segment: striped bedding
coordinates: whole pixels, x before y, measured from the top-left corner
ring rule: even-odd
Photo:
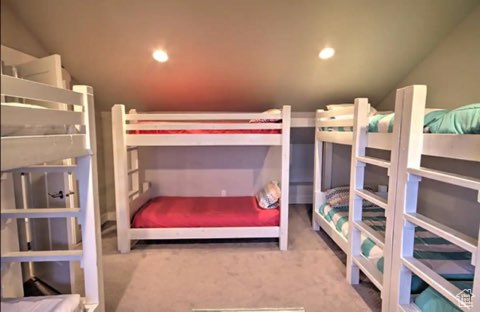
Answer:
[[[473,279],[474,267],[470,264],[471,258],[471,254],[443,239],[421,228],[417,227],[416,232],[414,256],[435,271],[445,278],[452,280],[468,280]],[[344,237],[348,239],[349,235],[348,212],[348,206],[340,206],[332,207],[326,203],[318,207],[318,212]],[[385,231],[386,219],[383,208],[371,205],[366,205],[363,209],[363,221],[375,230],[384,234]],[[382,249],[375,244],[372,240],[361,234],[361,248],[362,254],[374,264],[379,271],[383,272],[384,259]],[[415,278],[412,282],[412,291],[416,292],[421,290],[424,284],[419,278]]]

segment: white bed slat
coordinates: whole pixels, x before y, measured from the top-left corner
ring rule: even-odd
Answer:
[[[316,117],[319,118],[328,118],[338,116],[349,115],[353,115],[354,113],[354,108],[352,103],[351,105],[353,106],[349,107],[345,107],[339,108],[332,110],[326,110],[328,111],[322,110],[317,110],[316,113]]]
[[[316,139],[319,141],[333,143],[337,144],[352,145],[353,137],[353,132],[328,131],[321,131],[317,129],[316,134]]]
[[[126,124],[126,130],[200,130],[204,129],[211,130],[251,130],[274,129],[279,129],[283,128],[281,123],[223,123],[167,123],[157,123],[153,122],[151,123],[140,123]]]
[[[282,118],[281,113],[190,113],[192,114],[186,113],[134,113],[132,114],[126,114],[124,118],[128,121],[137,120],[163,121],[167,121],[198,120],[240,120],[263,119],[272,119],[279,120]]]
[[[452,184],[471,189],[476,190],[480,190],[480,179],[476,179],[474,178],[456,174],[452,173],[449,173],[437,170],[420,167],[421,168],[407,168],[408,173],[422,177],[435,180],[449,184]]]
[[[373,165],[381,167],[386,168],[388,169],[390,166],[390,162],[379,158],[364,156],[357,156],[357,160],[358,160],[364,163]]]
[[[126,145],[151,146],[193,146],[238,145],[242,146],[247,145],[270,146],[271,145],[281,145],[282,141],[281,142],[282,134],[126,134]]]
[[[60,173],[69,172],[75,172],[77,168],[76,165],[32,165],[34,166],[30,166],[17,169],[15,171],[23,173],[38,172]]]
[[[316,124],[317,127],[352,127],[353,125],[353,119],[326,119],[328,120],[317,119]]]
[[[63,89],[40,83],[4,75],[1,75],[1,94],[7,96],[31,99],[35,100],[62,103],[72,105],[83,105],[82,94],[71,90]]]
[[[61,159],[73,158],[91,153],[85,147],[85,142],[86,138],[84,134],[73,134],[71,135],[59,135],[37,136],[3,137],[1,139],[2,160],[1,165],[1,171],[5,171],[17,168],[20,168],[41,163],[53,161]]]
[[[383,276],[381,272],[367,259],[360,255],[358,256],[353,256],[352,259],[353,261],[361,270],[373,283],[382,293],[383,289]]]
[[[449,158],[472,161],[480,161],[480,135],[476,134],[463,134],[459,135],[453,134],[423,134],[423,145],[422,154],[425,155]]]
[[[454,285],[442,277],[434,271],[417,259],[410,257],[406,257],[402,259],[402,263],[411,271],[427,283],[433,288],[453,303],[459,308],[463,311],[469,311],[468,309],[460,306],[456,295],[462,291]]]
[[[382,249],[384,249],[385,245],[385,240],[378,231],[376,231],[371,227],[369,225],[362,221],[354,221],[354,226],[358,229],[365,235],[373,241],[376,245]]]
[[[80,208],[30,208],[28,209],[4,209],[0,210],[1,218],[56,218],[79,217],[80,215]]]
[[[399,311],[402,312],[422,312],[420,308],[415,304],[413,303],[409,303],[411,304],[399,305]]]
[[[326,221],[318,212],[318,211],[313,212],[313,217],[315,220],[320,226],[334,241],[342,250],[345,253],[349,252],[348,251],[348,243],[347,239],[340,234],[334,227],[335,226],[331,223]]]
[[[8,252],[1,255],[1,263],[14,262],[41,262],[64,261],[77,261],[81,260],[83,254],[82,250],[51,250],[47,251],[30,251]]]
[[[434,220],[417,213],[405,213],[404,216],[406,220],[431,232],[472,253],[475,254],[477,247],[478,241],[475,239],[451,228],[440,223]]]
[[[355,190],[355,194],[364,199],[384,209],[388,209],[388,205],[387,200],[382,197],[377,195],[372,192],[362,189],[364,190]]]
[[[30,125],[28,126],[47,125],[51,126],[60,125],[81,125],[83,122],[83,113],[79,112],[50,109],[42,109],[12,106],[1,104],[1,120],[2,126],[21,126]]]
[[[280,234],[280,228],[277,226],[268,226],[263,227],[208,227],[204,228],[200,227],[196,228],[133,228],[129,230],[131,239],[197,239],[220,238],[248,238],[265,237],[277,238]]]

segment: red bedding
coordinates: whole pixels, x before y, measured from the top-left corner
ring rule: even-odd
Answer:
[[[281,129],[228,129],[215,129],[211,130],[203,129],[179,129],[177,130],[133,130],[129,131],[129,134],[281,134]],[[237,124],[242,122],[215,122],[216,124],[227,123],[233,123]],[[143,121],[140,123],[152,123],[154,122]],[[173,124],[178,124],[181,122],[177,122]],[[168,124],[167,122],[163,124]]]
[[[184,227],[237,227],[260,226],[279,226],[280,212],[278,208],[274,209],[263,209],[258,206],[256,198],[252,196],[238,197],[173,197],[163,196],[152,199],[139,209],[133,218],[132,227],[137,228],[161,228]]]

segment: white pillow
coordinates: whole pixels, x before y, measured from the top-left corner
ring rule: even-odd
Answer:
[[[281,195],[281,190],[278,182],[276,181],[271,181],[259,192],[256,195],[256,197],[258,204],[261,208],[268,209],[278,208]]]

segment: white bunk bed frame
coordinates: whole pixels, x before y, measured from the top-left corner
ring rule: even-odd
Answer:
[[[399,157],[395,223],[395,229],[391,284],[391,295],[389,311],[421,311],[412,301],[411,294],[411,278],[414,273],[463,311],[480,311],[480,250],[479,239],[470,237],[431,219],[417,213],[417,203],[419,184],[422,178],[430,179],[478,191],[477,201],[480,202],[480,180],[474,178],[421,167],[421,155],[429,155],[480,162],[480,135],[430,134],[423,134],[423,121],[426,99],[426,86],[416,85],[397,90],[397,102],[403,103],[402,127],[399,145],[402,152]],[[456,296],[462,291],[418,260],[413,257],[415,229],[417,225],[472,253],[472,263],[475,267],[475,275],[473,287],[473,308],[464,307]]]
[[[99,210],[95,209],[93,161],[91,141],[95,142],[93,96],[92,88],[88,86],[74,86],[72,91],[1,74],[1,89],[2,99],[6,96],[34,100],[66,104],[72,110],[46,109],[1,105],[1,125],[18,126],[75,126],[81,131],[77,134],[35,135],[11,136],[1,137],[1,172],[64,172],[75,173],[79,181],[79,208],[38,208],[18,209],[14,207],[1,207],[1,219],[43,218],[64,218],[75,217],[81,226],[82,238],[82,250],[59,250],[37,251],[2,250],[1,258],[2,268],[9,263],[61,261],[79,261],[83,268],[85,285],[85,296],[82,301],[87,311],[104,311],[103,292],[103,280],[99,218]],[[44,163],[73,157],[77,161],[77,165],[40,165]],[[2,296],[7,287],[2,284]]]
[[[315,143],[314,174],[314,200],[312,216],[313,229],[317,231],[321,227],[347,255],[347,281],[352,284],[358,284],[360,280],[360,269],[382,293],[382,311],[388,311],[388,296],[384,286],[390,283],[388,274],[383,274],[361,254],[361,233],[369,238],[384,251],[384,271],[389,273],[391,262],[390,258],[393,238],[394,210],[396,183],[397,143],[399,136],[401,123],[395,121],[393,133],[368,133],[370,105],[367,98],[356,98],[353,106],[335,109],[330,111],[318,110],[316,114]],[[332,143],[352,145],[352,154],[350,178],[349,222],[350,241],[346,239],[329,223],[317,211],[318,206],[326,201],[325,194],[322,190],[322,170],[323,154],[325,154],[325,171],[326,189],[331,188],[332,154]],[[364,189],[364,181],[365,167],[368,164],[388,169],[389,180],[388,187],[388,199],[386,200],[376,194]],[[385,237],[383,237],[368,225],[362,221],[363,200],[366,200],[386,210],[386,226]],[[371,148],[391,151],[390,161],[374,157],[366,156],[366,148]],[[352,131],[338,131],[335,127],[352,127]],[[395,111],[401,113],[402,109],[401,105],[396,105]],[[334,127],[331,132],[324,129],[328,127]],[[338,116],[342,116],[342,119],[330,119]],[[350,119],[344,116],[352,116]]]
[[[291,106],[283,106],[282,113],[132,113],[126,114],[124,105],[117,104],[112,107],[112,128],[114,159],[115,192],[118,250],[123,253],[130,252],[132,240],[231,238],[279,238],[280,250],[286,250],[288,242],[288,225],[290,136]],[[144,181],[140,190],[138,159],[138,147],[143,146],[281,146],[281,178],[282,192],[280,202],[280,226],[240,227],[207,227],[185,228],[131,228],[131,219],[134,213],[151,198],[149,183]],[[180,130],[178,129],[193,130],[242,130],[281,129],[281,134],[130,134],[126,131],[139,130]],[[281,119],[281,123],[209,123],[205,121],[247,121],[252,119]],[[181,123],[158,123],[161,121],[181,121]],[[156,121],[157,123],[137,123],[141,121]],[[132,188],[130,191],[128,180],[131,176]],[[130,153],[130,165],[128,161],[128,153]]]

